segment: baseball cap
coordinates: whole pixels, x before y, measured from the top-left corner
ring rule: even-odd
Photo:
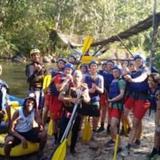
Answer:
[[[69,63],[67,63],[66,65],[65,63],[65,68],[69,68],[73,70],[74,70],[74,68],[73,64]]]
[[[36,53],[39,54],[40,52],[40,50],[36,48],[37,49],[33,49],[30,51],[30,55],[32,55]]]

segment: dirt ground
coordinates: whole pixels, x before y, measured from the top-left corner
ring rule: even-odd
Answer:
[[[110,136],[106,134],[106,131],[105,131],[101,133],[96,133],[94,136],[94,140],[90,141],[88,144],[84,144],[79,138],[79,141],[76,147],[77,154],[75,155],[71,155],[68,151],[67,154],[66,160],[112,160],[113,156],[113,149],[109,150],[107,149],[109,148],[104,147],[104,145],[110,138]],[[142,140],[140,148],[135,149],[131,150],[130,154],[126,157],[122,157],[120,152],[117,159],[118,160],[148,160],[147,155],[152,149],[153,144],[154,128],[154,114],[153,114],[149,117],[150,116],[146,115],[143,121],[143,131]],[[53,150],[53,141],[52,137],[49,137],[48,140],[47,144],[44,151],[45,155],[49,157],[49,156]],[[34,153],[34,155],[23,157],[15,158],[11,160],[36,160],[36,156]],[[128,138],[129,137],[121,136],[122,149],[127,144]],[[155,158],[153,159],[155,160],[160,160],[160,156]],[[4,160],[4,158],[0,158],[0,160]]]
[[[75,157],[69,154],[68,153],[67,160],[112,160],[113,156],[113,149],[109,150],[103,145],[110,139],[110,136],[105,133],[107,132],[103,132],[95,135],[94,134],[95,139],[96,140],[92,141],[88,144],[84,144],[80,142],[78,143],[77,148],[78,153]],[[121,151],[119,154],[117,160],[147,160],[147,154],[150,153],[151,150],[153,145],[154,127],[154,117],[153,115],[150,117],[146,116],[143,122],[144,130],[143,129],[142,143],[140,147],[131,151],[129,155],[126,157],[122,157],[121,155]],[[121,139],[122,147],[123,149],[126,145],[128,140],[128,137],[121,136]],[[158,158],[154,160],[160,160],[160,157],[156,157]]]

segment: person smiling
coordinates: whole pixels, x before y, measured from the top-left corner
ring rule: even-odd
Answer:
[[[37,158],[40,159],[40,156],[42,156],[42,151],[45,145],[47,137],[46,131],[44,129],[41,123],[41,120],[37,111],[36,106],[36,102],[35,98],[31,97],[27,97],[24,102],[24,103],[23,107],[16,111],[13,116],[11,121],[11,125],[8,136],[6,138],[4,148],[6,159],[9,159],[11,150],[12,148],[13,147],[21,143],[22,143],[23,148],[27,148],[28,147],[27,142],[27,140],[33,142],[39,142],[40,144],[38,156]],[[34,121],[38,122],[37,123],[37,127],[34,127]]]

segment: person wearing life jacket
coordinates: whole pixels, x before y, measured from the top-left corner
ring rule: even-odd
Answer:
[[[93,131],[96,132],[97,130],[98,125],[98,121],[100,114],[100,95],[103,94],[104,90],[104,80],[102,76],[98,74],[98,65],[96,61],[91,61],[89,65],[90,73],[84,77],[84,82],[87,83],[89,90],[89,94],[91,98],[91,100],[87,107],[86,105],[86,110],[84,114],[85,115],[87,115],[93,117],[92,122],[93,127]]]
[[[38,109],[42,110],[42,109],[44,105],[44,94],[42,89],[43,85],[43,81],[46,70],[42,62],[40,54],[40,50],[38,49],[32,49],[30,53],[31,59],[31,63],[26,66],[26,71],[27,81],[29,84],[29,93],[34,93],[36,97],[36,100]]]
[[[113,67],[112,71],[114,79],[112,81],[110,86],[108,95],[109,109],[109,114],[111,129],[111,140],[109,140],[106,144],[107,147],[114,144],[116,136],[119,131],[119,129],[121,117],[123,110],[123,103],[125,91],[126,86],[126,82],[121,77],[121,70],[117,67]]]
[[[54,129],[55,143],[58,143],[59,129],[59,124],[62,117],[63,109],[63,102],[58,99],[60,91],[64,89],[65,85],[64,84],[69,81],[68,80],[72,81],[72,77],[71,75],[74,69],[72,64],[68,63],[66,64],[65,64],[63,73],[58,73],[53,77],[50,85],[49,86],[47,93],[47,100],[46,105],[48,109],[50,114],[50,118],[53,119],[54,123]]]
[[[11,120],[11,124],[8,136],[6,137],[4,146],[4,150],[6,158],[7,159],[9,159],[11,150],[12,148],[13,147],[21,143],[23,148],[27,148],[27,140],[35,143],[38,142],[39,142],[40,146],[39,145],[39,150],[37,158],[37,160],[40,160],[41,156],[42,156],[43,152],[42,152],[45,145],[47,139],[47,135],[41,122],[41,119],[38,112],[37,111],[36,102],[35,98],[31,97],[27,97],[24,102],[24,103],[23,107],[16,111],[13,116]],[[36,121],[37,125],[37,127],[34,127],[34,121]]]
[[[9,97],[8,92],[9,94],[9,89],[8,84],[4,81],[0,79],[0,133],[7,131],[8,127],[10,124],[11,119],[10,108],[10,104]],[[2,67],[0,64],[0,76],[2,73]],[[5,121],[5,116],[7,116],[7,121]]]
[[[127,110],[125,107],[125,116],[123,113],[122,118],[122,127],[121,134],[127,135],[129,133],[131,129],[131,117],[130,119],[129,114],[130,110]],[[137,72],[136,71],[135,65],[133,61],[130,61],[128,64],[127,69],[123,68],[124,69],[123,71],[123,75],[121,76],[124,76],[128,74],[131,75]],[[128,82],[126,82],[126,88],[125,99],[129,98],[127,97],[130,96],[130,92],[132,92],[132,89],[131,91],[129,85],[131,84]]]
[[[55,86],[55,80],[57,84],[57,79],[59,79],[58,77],[60,77],[64,75],[64,72],[63,74],[65,65],[67,63],[65,59],[63,58],[59,58],[57,61],[57,67],[56,69],[50,68],[48,72],[49,72],[50,75],[51,73],[52,78],[51,82],[52,82],[50,85],[48,90],[46,90],[44,94],[45,94],[45,103],[44,107],[45,106],[43,114],[43,123],[45,124],[47,120],[48,115],[49,107],[53,100],[52,98],[52,94],[49,93],[51,93],[50,91],[51,89],[54,93],[54,89],[55,91],[57,90]],[[59,80],[58,81],[59,84]]]
[[[61,107],[62,107],[61,110],[61,117],[60,122],[58,128],[59,128],[59,132],[57,136],[58,138],[58,142],[60,142],[62,135],[66,126],[65,122],[64,124],[63,121],[63,117],[65,116],[64,113],[64,106],[63,102],[59,97],[59,93],[60,93],[66,89],[67,87],[68,89],[71,83],[72,85],[73,79],[72,74],[74,70],[74,68],[72,64],[70,63],[66,63],[68,64],[65,64],[63,76],[62,76],[60,81],[61,81],[60,85],[58,87],[58,99],[61,104],[62,104]]]
[[[160,76],[158,73],[151,73],[148,77],[149,93],[150,97],[149,95],[149,100],[151,104],[150,111],[150,115],[152,111],[155,113],[155,128],[154,141],[154,145],[151,152],[148,156],[149,159],[152,159],[154,156],[159,155],[160,155],[160,121],[159,123],[160,115],[160,88],[159,84]]]
[[[133,118],[132,123],[133,123],[131,131],[129,137],[129,141],[127,147],[127,148],[129,151],[131,147],[135,145],[139,146],[140,144],[140,138],[142,130],[142,120],[144,116],[150,105],[149,101],[148,100],[148,89],[149,89],[147,81],[148,73],[148,72],[143,63],[143,60],[141,56],[140,55],[136,55],[134,58],[135,68],[136,66],[136,72],[131,73],[131,75],[128,75],[130,74],[124,76],[125,79],[128,83],[128,88],[130,91],[129,96],[126,98],[125,103],[125,107],[124,114],[128,115],[128,111],[133,111]]]
[[[73,82],[72,82],[65,88],[60,92],[59,98],[62,102],[63,100],[64,107],[64,111],[61,124],[62,124],[61,133],[61,138],[62,136],[70,118],[73,109],[75,104],[77,103],[79,104],[76,119],[75,117],[75,121],[73,125],[71,137],[71,141],[70,150],[71,154],[77,153],[75,149],[81,124],[81,111],[83,107],[85,108],[86,106],[83,106],[83,103],[88,103],[90,100],[88,88],[87,84],[83,83],[82,80],[83,79],[81,71],[77,70],[73,73]]]
[[[59,58],[57,61],[57,68],[55,69],[51,69],[51,73],[52,77],[53,77],[57,74],[63,73],[65,65],[67,62],[64,58]]]
[[[105,131],[103,130],[105,129],[104,126],[105,121],[108,108],[108,96],[109,88],[111,83],[114,78],[112,74],[112,68],[114,67],[114,63],[110,60],[111,61],[108,61],[103,64],[102,65],[102,70],[99,71],[99,73],[102,77],[103,75],[104,83],[104,92],[105,93],[101,94],[100,99],[100,111],[101,109],[100,122],[101,126],[98,128],[97,132]],[[110,125],[109,118],[108,121],[107,132],[109,132]]]

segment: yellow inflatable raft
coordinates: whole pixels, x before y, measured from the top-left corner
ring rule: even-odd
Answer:
[[[27,140],[28,147],[24,149],[22,146],[22,144],[20,144],[12,148],[10,156],[13,157],[15,157],[27,155],[38,151],[39,149],[39,143],[32,143],[28,141]],[[0,155],[2,156],[6,155],[4,153],[4,146],[5,138],[7,135],[7,133],[3,134],[0,134]],[[12,102],[11,105],[11,116],[13,116],[14,112],[22,106],[19,106],[18,102],[14,101],[16,102]],[[9,119],[8,118],[6,115],[5,120]]]
[[[39,149],[39,143],[32,143],[28,141],[27,140],[28,147],[24,149],[22,146],[22,144],[20,144],[12,148],[10,156],[13,157],[15,157],[27,155],[38,151]],[[0,155],[2,156],[6,155],[4,153],[4,145],[5,137],[8,135],[6,134],[0,134]]]

